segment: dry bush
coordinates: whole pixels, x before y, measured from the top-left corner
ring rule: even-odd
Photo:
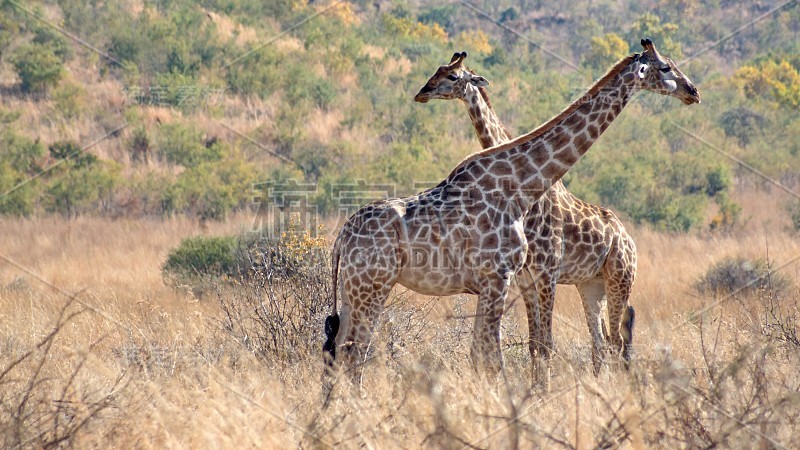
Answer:
[[[242,345],[268,363],[297,362],[300,358],[321,348],[322,325],[326,316],[331,313],[332,294],[329,264],[330,258],[327,246],[323,241],[306,233],[289,233],[276,240],[260,240],[244,254],[248,259],[247,265],[252,270],[232,286],[217,285],[217,296],[223,315],[220,324],[221,328]]]
[[[703,294],[740,294],[745,295],[752,294],[759,290],[764,290],[768,289],[775,293],[781,293],[789,287],[790,283],[786,277],[772,271],[768,261],[760,259],[752,260],[741,257],[728,257],[710,267],[702,277],[696,281],[694,286],[697,291]]]
[[[108,386],[93,385],[82,379],[87,371],[92,371],[87,366],[91,354],[100,341],[96,340],[89,345],[88,350],[66,358],[54,349],[54,345],[61,337],[65,328],[87,310],[77,307],[72,298],[61,310],[52,329],[31,348],[17,351],[20,355],[12,358],[0,371],[0,437],[3,448],[55,448],[76,445],[82,433],[104,419],[104,411],[123,407],[119,397],[130,381],[123,373]]]

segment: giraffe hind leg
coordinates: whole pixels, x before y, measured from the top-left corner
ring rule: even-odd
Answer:
[[[602,323],[601,312],[602,303],[605,292],[604,285],[602,280],[595,279],[590,281],[576,286],[581,297],[592,342],[592,358],[593,374],[597,377],[603,364],[605,355],[606,333],[601,329],[606,326]]]

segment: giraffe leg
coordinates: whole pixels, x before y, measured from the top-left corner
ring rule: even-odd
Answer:
[[[633,329],[635,316],[633,307],[628,304],[636,272],[636,259],[635,248],[630,242],[627,246],[623,245],[619,246],[619,251],[612,253],[606,263],[605,272],[607,300],[607,310],[610,346],[614,353],[622,356],[624,367],[628,370],[631,356]],[[626,244],[625,240],[622,244]]]
[[[556,277],[551,276],[549,272],[542,271],[537,273],[535,277],[534,302],[535,312],[534,316],[537,326],[537,332],[534,343],[536,355],[534,359],[535,381],[539,384],[543,385],[545,389],[549,389],[550,378],[552,369],[552,355],[555,349],[552,331],[552,322],[556,285]]]
[[[616,354],[622,356],[624,367],[628,371],[631,356],[632,346],[633,329],[635,316],[634,308],[629,305],[629,299],[631,287],[631,283],[618,283],[614,286],[607,287],[608,295],[607,309],[609,328],[609,340],[612,351]]]
[[[581,297],[592,342],[592,362],[594,375],[597,376],[602,366],[605,354],[605,343],[601,313],[601,309],[603,298],[605,294],[605,287],[603,279],[597,278],[576,286],[579,292]]]
[[[503,366],[503,361],[500,343],[500,323],[503,313],[510,280],[506,278],[498,277],[485,279],[479,297],[475,325],[473,342],[470,355],[472,366],[478,370],[485,369],[491,374],[498,374]]]
[[[531,377],[533,386],[540,385],[548,386],[550,377],[549,366],[538,359],[542,352],[543,342],[541,335],[541,309],[533,275],[527,267],[521,270],[517,276],[520,292],[525,303],[528,326],[528,345],[531,358]]]
[[[347,371],[355,386],[360,386],[361,382],[363,366],[366,361],[367,350],[370,343],[375,323],[384,306],[396,278],[394,271],[387,271],[376,276],[363,276],[343,280],[342,299],[340,313],[340,331],[336,337],[336,346],[341,350],[337,354],[337,360],[343,369]]]

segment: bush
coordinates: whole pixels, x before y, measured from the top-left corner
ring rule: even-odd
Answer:
[[[713,265],[694,285],[695,289],[700,293],[717,295],[736,294],[751,295],[758,291],[769,290],[774,293],[780,293],[786,291],[791,284],[785,276],[771,271],[766,261],[760,259],[752,260],[741,257],[728,257]]]
[[[792,224],[792,230],[796,232],[800,232],[800,201],[795,201],[786,205],[786,209],[790,216]]]
[[[170,252],[162,269],[163,276],[173,284],[183,284],[189,280],[199,277],[209,277],[213,278],[236,275],[239,271],[237,264],[236,251],[238,247],[238,240],[235,236],[219,237],[205,237],[200,236],[184,239],[177,248]]]
[[[250,201],[250,197],[252,185],[255,181],[255,173],[252,167],[240,159],[232,158],[226,161],[211,163],[206,163],[187,169],[179,175],[177,180],[164,194],[162,198],[165,213],[187,213],[203,219],[220,220],[225,218],[228,213],[235,208],[243,207]]]
[[[312,236],[307,231],[286,233],[276,240],[260,240],[250,247],[247,255],[253,269],[246,282],[228,289],[220,288],[217,292],[219,301],[224,314],[222,329],[267,364],[294,363],[306,356],[317,357],[320,346],[321,328],[326,315],[330,314],[331,284],[328,247],[326,241]]]
[[[159,133],[157,143],[159,155],[169,162],[187,167],[194,167],[204,162],[217,161],[222,158],[224,151],[221,143],[217,142],[204,144],[202,132],[192,127],[177,123],[163,125]]]
[[[0,162],[0,214],[5,215],[22,216],[26,216],[32,213],[34,208],[36,193],[36,181],[21,185],[27,178],[12,168],[8,163]]]
[[[68,118],[74,118],[80,115],[86,108],[86,103],[85,99],[86,91],[81,86],[70,83],[65,83],[55,89],[52,95],[53,100],[58,111]]]
[[[62,61],[50,47],[36,43],[23,45],[17,49],[12,56],[12,62],[21,81],[21,85],[23,92],[30,93],[40,93],[45,92],[58,84],[62,77],[64,72]]]
[[[61,174],[53,179],[47,187],[45,192],[46,196],[43,200],[45,211],[59,213],[67,217],[73,217],[88,211],[109,205],[111,196],[119,180],[120,167],[115,163],[100,161],[82,165],[81,161],[87,161],[83,159],[77,162],[70,160],[58,168]]]

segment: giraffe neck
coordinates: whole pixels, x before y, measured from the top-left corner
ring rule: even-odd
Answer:
[[[525,212],[579,160],[610,125],[638,89],[630,66],[634,59],[633,55],[620,61],[582,96],[558,115],[533,131],[510,142],[473,154],[456,167],[448,179],[452,183],[463,177],[465,181],[476,179],[481,190],[500,189],[503,193],[503,203],[508,207]],[[487,176],[495,181],[481,183]]]
[[[469,85],[466,94],[462,99],[468,109],[469,115],[476,133],[481,143],[482,148],[487,149],[510,141],[512,137],[508,130],[501,121],[494,110],[489,99],[488,94],[483,87],[479,88]],[[564,192],[565,189],[560,179],[553,186],[557,192]]]
[[[501,122],[496,114],[489,101],[488,96],[483,88],[478,88],[468,84],[466,96],[462,99],[468,109],[469,115],[477,135],[481,143],[482,148],[486,149],[509,141],[511,136]]]

